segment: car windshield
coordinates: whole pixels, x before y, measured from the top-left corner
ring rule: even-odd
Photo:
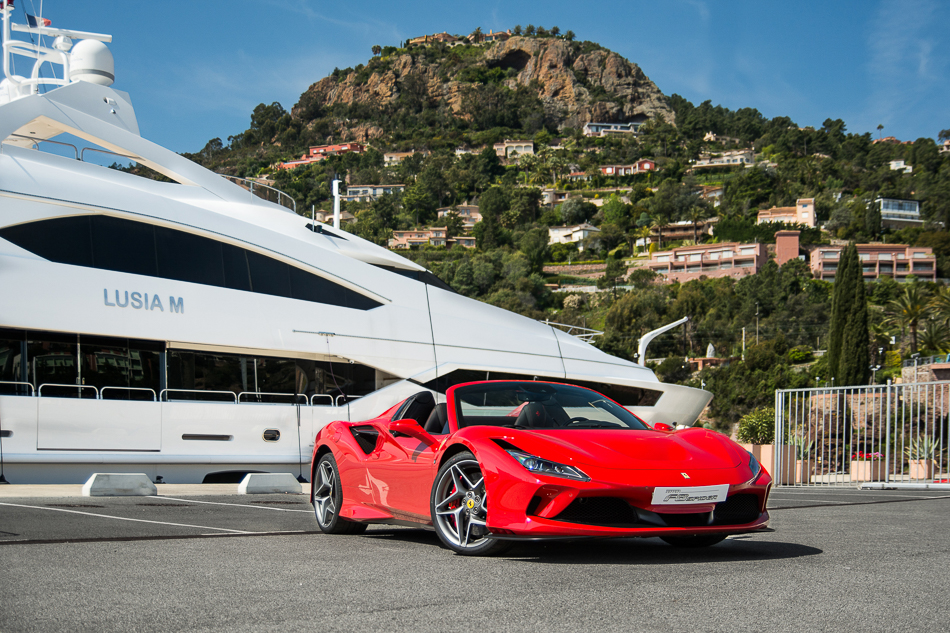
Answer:
[[[474,383],[454,390],[455,407],[459,428],[482,425],[537,429],[649,429],[647,425],[623,407],[595,391],[570,385],[525,381]]]

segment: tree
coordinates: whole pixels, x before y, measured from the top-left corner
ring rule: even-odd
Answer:
[[[605,289],[609,288],[615,291],[617,283],[625,276],[628,267],[623,258],[610,256],[607,260],[604,273],[597,281],[598,288]]]
[[[513,35],[518,36],[522,35],[522,27],[520,24],[515,26],[512,30]]]
[[[525,29],[524,34],[527,36],[532,36],[536,33],[535,27],[531,24],[529,24]]]
[[[535,228],[526,232],[519,243],[519,249],[526,257],[530,265],[530,272],[540,274],[543,270],[543,266],[549,254],[549,234],[547,230],[542,228]]]
[[[478,27],[474,30],[473,35],[473,39],[475,43],[479,43],[483,40],[483,36],[481,27]]]
[[[564,39],[568,41],[572,41],[574,40],[576,36],[574,32],[571,30],[567,30],[564,35]]]
[[[878,124],[877,129],[879,133],[879,137],[880,139],[882,135],[882,131],[884,128],[883,124]]]
[[[856,248],[853,243],[842,250],[834,283],[828,352],[828,368],[838,385],[849,385],[866,384],[869,377],[869,349],[867,303],[861,263]]]
[[[372,54],[375,56],[380,55],[382,48],[380,45],[373,45],[372,50]]]
[[[558,26],[553,26],[550,30],[550,34],[555,37],[559,36],[560,34],[560,30]]]
[[[446,226],[447,238],[453,238],[462,234],[464,230],[464,221],[454,208],[443,216]]]

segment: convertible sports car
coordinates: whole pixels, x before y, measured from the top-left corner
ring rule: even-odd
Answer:
[[[478,555],[498,553],[514,540],[597,537],[658,537],[675,546],[700,547],[715,544],[729,535],[768,529],[766,504],[772,478],[749,453],[720,433],[698,428],[675,430],[666,425],[649,426],[622,406],[595,391],[571,385],[528,381],[485,381],[458,385],[447,390],[445,403],[437,403],[431,391],[417,393],[374,419],[362,422],[332,422],[317,434],[312,464],[312,500],[319,528],[326,533],[360,533],[372,522],[433,527],[444,545],[461,554]]]

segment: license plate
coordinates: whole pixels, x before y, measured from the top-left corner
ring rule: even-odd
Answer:
[[[711,486],[689,487],[655,487],[652,499],[652,505],[680,505],[714,503],[725,501],[727,497],[729,484]]]

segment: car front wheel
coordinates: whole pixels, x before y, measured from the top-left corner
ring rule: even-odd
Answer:
[[[482,472],[474,455],[467,451],[450,458],[439,470],[432,491],[430,505],[433,524],[442,543],[456,552],[465,555],[486,555],[497,554],[508,548],[509,543],[490,538],[487,526],[487,495]]]

